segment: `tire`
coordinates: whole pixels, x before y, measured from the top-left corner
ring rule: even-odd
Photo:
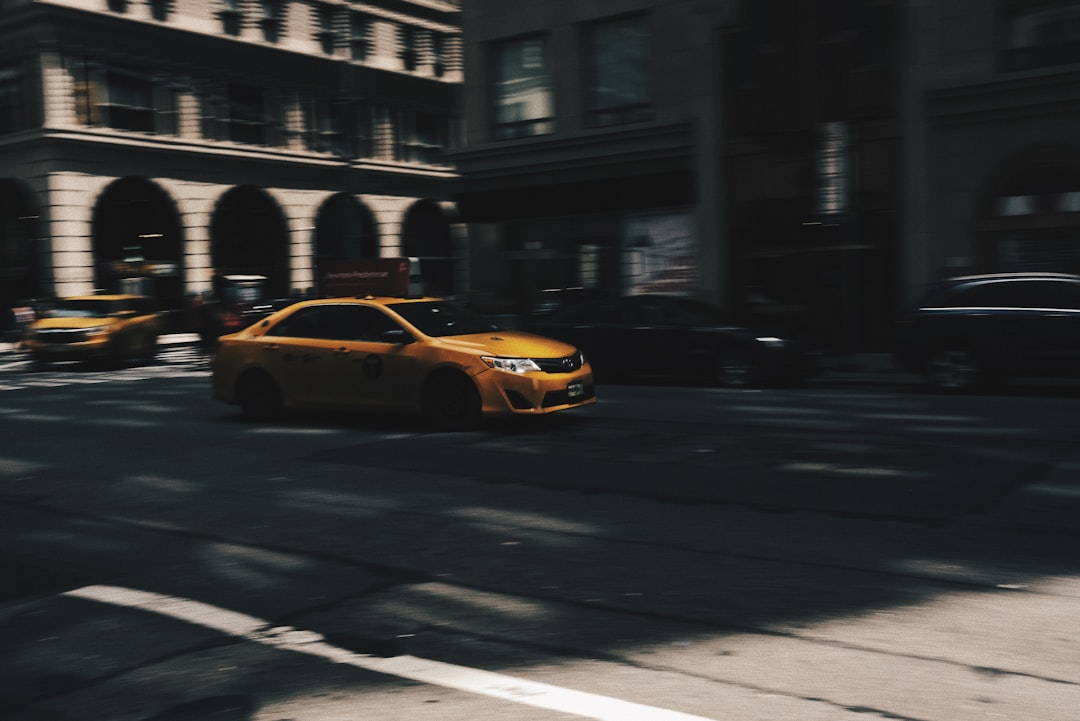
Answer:
[[[761,383],[761,370],[750,353],[742,349],[730,349],[720,353],[714,358],[712,371],[714,384],[722,387],[731,388],[753,388]]]
[[[435,375],[426,383],[423,395],[423,414],[434,427],[441,431],[462,431],[474,429],[479,425],[481,418],[481,401],[479,393],[473,382],[465,375],[455,372],[444,372]]]
[[[988,381],[985,366],[976,353],[965,345],[951,344],[941,346],[933,350],[927,359],[924,373],[929,386],[937,391],[951,393],[961,393],[973,391],[983,386]]]
[[[283,402],[280,390],[275,382],[266,374],[262,372],[251,372],[241,377],[237,386],[237,400],[242,412],[245,417],[256,420],[274,420],[280,418],[283,413]]]

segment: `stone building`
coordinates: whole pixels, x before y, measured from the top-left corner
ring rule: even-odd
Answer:
[[[458,96],[462,79],[459,1],[453,0],[0,0],[0,243],[0,272],[4,301],[105,290],[139,290],[154,295],[165,309],[180,309],[189,295],[208,292],[215,273],[238,272],[266,274],[273,295],[317,292],[319,261],[397,255],[421,256],[432,283],[443,292],[457,292],[468,269],[457,261],[467,243],[451,199],[455,172],[447,156],[459,131]]]

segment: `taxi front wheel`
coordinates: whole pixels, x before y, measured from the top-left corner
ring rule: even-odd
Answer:
[[[237,399],[242,412],[246,417],[261,420],[270,420],[280,417],[283,407],[281,393],[273,379],[261,372],[252,372],[240,378],[237,387]]]
[[[438,429],[444,431],[460,431],[472,429],[479,425],[481,414],[481,401],[479,393],[471,380],[464,375],[456,372],[445,372],[434,375],[425,385],[423,399],[423,411],[426,418]]]

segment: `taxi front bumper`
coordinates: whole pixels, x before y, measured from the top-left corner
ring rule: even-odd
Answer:
[[[533,372],[519,374],[489,369],[475,378],[481,393],[484,414],[540,415],[592,404],[597,400],[593,376],[590,368],[586,366],[572,373],[555,373]]]

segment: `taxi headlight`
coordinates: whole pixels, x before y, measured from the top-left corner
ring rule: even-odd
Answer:
[[[483,357],[482,359],[489,367],[517,374],[541,370],[539,366],[531,359],[521,358]]]

